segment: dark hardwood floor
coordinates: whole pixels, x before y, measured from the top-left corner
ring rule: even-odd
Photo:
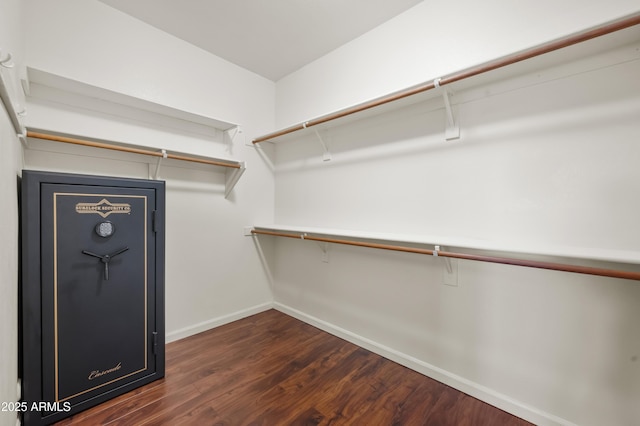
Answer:
[[[166,377],[60,422],[60,425],[349,425],[529,425],[525,421],[386,359],[279,312],[270,310],[167,345],[166,350]]]

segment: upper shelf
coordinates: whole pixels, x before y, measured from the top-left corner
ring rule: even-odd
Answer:
[[[84,146],[93,148],[106,149],[134,154],[146,155],[157,158],[156,168],[154,177],[157,178],[159,167],[163,159],[170,159],[216,166],[225,168],[225,198],[227,198],[231,191],[246,169],[245,163],[238,161],[220,158],[210,157],[190,154],[174,151],[169,152],[164,149],[151,150],[149,147],[125,143],[119,143],[103,141],[92,141],[61,135],[29,129],[26,136],[32,138]]]
[[[343,109],[255,138],[252,143],[285,141],[285,137],[312,127],[328,123],[341,124],[349,119],[362,118],[368,115],[377,114],[388,108],[394,109],[441,95],[439,88],[454,84],[457,89],[466,89],[483,85],[511,76],[523,75],[534,70],[550,67],[626,45],[640,39],[640,12],[558,39],[453,73]],[[503,71],[508,68],[508,74]],[[447,96],[444,104],[448,103]]]
[[[195,154],[209,148],[220,151],[224,144],[233,139],[234,130],[239,131],[239,125],[202,115],[116,92],[29,67],[28,72],[28,87],[29,113],[27,127],[27,137],[141,155],[147,157],[142,161],[149,164],[149,178],[157,178],[164,159],[176,160],[184,164],[200,164],[214,167],[217,171],[224,170],[225,178],[225,198],[227,198],[246,169],[245,162],[221,157]],[[179,151],[186,140],[193,153]],[[137,141],[149,141],[149,144],[138,144],[127,141]],[[26,149],[33,147],[25,144]],[[179,164],[174,162],[169,165]]]
[[[31,67],[27,68],[29,84],[37,84],[49,87],[65,92],[81,95],[88,98],[97,99],[128,107],[135,108],[135,109],[190,122],[224,131],[237,127],[236,124],[200,114],[175,108],[140,98],[123,94],[67,78]]]

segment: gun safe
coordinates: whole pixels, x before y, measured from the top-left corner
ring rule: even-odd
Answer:
[[[164,376],[164,227],[165,185],[160,181],[26,171],[22,174],[21,193],[22,272],[20,293],[21,305],[21,374],[25,425],[49,424]]]

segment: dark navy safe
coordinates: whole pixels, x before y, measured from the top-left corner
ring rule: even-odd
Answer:
[[[164,376],[164,222],[165,182],[30,171],[23,171],[21,201],[22,264],[21,307],[21,372],[23,395],[24,425],[49,424]]]

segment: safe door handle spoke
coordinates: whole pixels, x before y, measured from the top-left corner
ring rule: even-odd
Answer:
[[[103,256],[90,252],[86,250],[83,250],[82,253],[87,255],[101,259],[102,259]]]
[[[104,255],[107,257],[112,258],[130,249],[128,248],[130,247],[125,247],[115,252],[108,255]]]
[[[109,263],[112,258],[130,249],[129,247],[125,247],[110,254],[100,255],[94,253],[86,250],[81,251],[83,254],[94,257],[99,258],[104,265],[104,281],[109,280]]]

